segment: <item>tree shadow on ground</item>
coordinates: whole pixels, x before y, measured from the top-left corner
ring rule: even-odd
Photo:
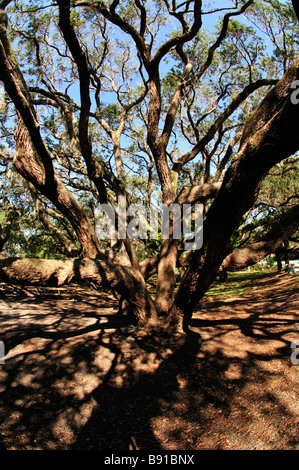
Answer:
[[[107,298],[103,294],[103,304],[97,299],[98,310],[82,301],[76,300],[76,312],[59,303],[43,301],[34,308],[26,302],[25,312],[2,306],[1,319],[4,333],[12,346],[4,365],[0,367],[0,449],[35,449],[144,450],[167,449],[180,450],[215,449],[293,449],[298,447],[298,368],[291,364],[289,343],[298,337],[298,308],[296,304],[296,290],[290,290],[290,284],[281,285],[279,290],[274,286],[262,284],[261,291],[238,300],[228,299],[218,305],[212,300],[202,302],[200,311],[194,316],[193,327],[202,337],[170,336],[162,331],[150,333],[130,326],[102,328],[97,319],[115,312],[112,307],[109,311]],[[26,330],[26,335],[22,337],[20,323]]]
[[[298,278],[290,278],[289,276],[270,273],[255,279],[255,283],[242,297],[222,299],[210,299],[206,304],[205,299],[199,307],[198,311],[191,320],[190,325],[195,331],[207,328],[218,328],[220,333],[222,328],[226,333],[226,328],[238,328],[244,336],[258,340],[277,340],[281,342],[280,353],[284,353],[289,356],[290,346],[294,333],[299,332],[298,301],[299,287]]]
[[[262,370],[259,361],[268,362],[281,361],[281,350],[267,354],[248,354],[244,357],[229,357],[219,349],[214,353],[207,351],[201,353],[201,343],[194,338],[190,340],[185,338],[183,343],[161,362],[154,372],[137,371],[138,367],[130,367],[128,361],[124,373],[125,377],[121,381],[117,368],[111,370],[111,375],[107,383],[102,383],[92,394],[97,404],[96,408],[74,443],[71,449],[114,450],[140,449],[145,450],[170,449],[181,450],[251,448],[258,446],[256,441],[260,441],[261,448],[294,448],[298,443],[298,415],[271,390],[268,390],[268,382],[277,371]],[[256,419],[252,436],[246,436],[248,429]],[[159,347],[163,349],[163,338]],[[287,369],[288,361],[282,366]],[[279,376],[285,373],[280,369]],[[242,434],[247,437],[242,440]]]
[[[186,377],[191,373],[198,352],[200,348],[200,342],[193,338],[179,339],[180,346],[159,364],[155,372],[137,371],[143,361],[146,367],[145,353],[154,356],[157,361],[157,351],[163,352],[163,346],[169,346],[169,340],[157,333],[154,339],[150,337],[136,338],[140,348],[130,353],[130,358],[126,365],[126,369],[121,378],[114,364],[108,375],[108,382],[100,385],[93,393],[98,406],[91,418],[81,431],[72,449],[117,449],[121,450],[134,449],[145,449],[150,450],[162,448],[162,444],[155,435],[152,428],[152,420],[161,415],[161,403],[166,402],[171,406],[173,399],[173,394],[179,390],[179,383],[178,376],[183,370]],[[121,381],[121,386],[117,385]]]

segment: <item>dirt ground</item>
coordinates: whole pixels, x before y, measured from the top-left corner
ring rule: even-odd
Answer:
[[[294,363],[299,356],[291,346],[294,341],[299,341],[299,277],[282,274],[268,274],[251,282],[240,296],[219,298],[207,297],[201,302],[192,321],[192,328],[201,336],[188,340],[181,336],[168,338],[162,333],[154,337],[132,326],[125,326],[124,319],[116,315],[118,302],[111,294],[71,286],[64,288],[23,288],[0,284],[0,339],[5,345],[5,363],[0,366],[0,450],[74,450],[126,450],[130,449],[151,450],[218,450],[282,450],[299,449],[299,364]]]

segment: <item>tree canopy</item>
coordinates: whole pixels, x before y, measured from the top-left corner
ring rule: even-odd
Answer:
[[[181,2],[133,0],[121,1],[76,0],[6,1],[0,2],[0,80],[4,83],[5,95],[0,111],[0,163],[1,179],[0,246],[3,256],[0,262],[0,278],[18,282],[58,284],[88,280],[115,290],[126,299],[137,320],[143,324],[157,322],[159,317],[168,325],[182,323],[186,331],[195,306],[215,279],[220,269],[234,270],[257,262],[287,243],[296,249],[299,223],[298,192],[299,138],[297,126],[299,115],[298,95],[299,75],[297,2],[284,1],[233,0],[222,2],[191,0]],[[126,203],[126,225],[134,223],[134,213],[144,207],[147,225],[153,208],[159,222],[165,207],[183,209],[184,205],[203,207],[203,244],[195,249],[188,248],[188,233],[183,231],[181,239],[175,235],[175,213],[170,211],[168,237],[163,238],[160,228],[154,236],[149,225],[145,226],[146,236],[133,238],[128,230],[121,236],[121,222],[118,217],[114,237],[103,239],[98,235],[99,207],[109,205],[119,211],[119,200]],[[155,295],[151,296],[145,282],[154,275]],[[175,281],[178,268],[183,278],[177,290]],[[189,229],[194,238],[194,212]]]

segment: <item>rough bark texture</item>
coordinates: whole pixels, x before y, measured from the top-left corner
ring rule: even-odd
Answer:
[[[172,236],[168,239],[162,240],[161,244],[162,248],[160,253],[157,274],[157,278],[156,297],[155,301],[159,314],[164,316],[168,313],[173,301],[173,296],[175,284],[175,271],[177,262],[178,246],[178,240],[174,240]]]
[[[176,202],[180,205],[185,204],[191,204],[197,202],[206,201],[207,199],[211,199],[215,197],[218,193],[222,183],[205,183],[207,184],[198,185],[190,188],[188,187],[184,187],[181,192],[177,198]]]
[[[73,282],[78,283],[85,281],[113,289],[124,297],[128,302],[132,313],[140,325],[149,326],[153,326],[156,321],[156,311],[153,303],[147,291],[143,277],[132,268],[115,265],[104,259],[93,260],[89,258],[79,258],[63,260],[50,260],[33,258],[15,259],[17,258],[0,259],[0,280],[5,282],[20,283],[31,285],[59,286]]]

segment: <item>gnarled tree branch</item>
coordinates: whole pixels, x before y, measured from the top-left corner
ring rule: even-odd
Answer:
[[[252,243],[244,247],[234,249],[224,260],[221,267],[228,271],[232,271],[243,268],[255,264],[260,261],[268,255],[275,252],[280,247],[284,240],[288,239],[299,227],[299,204],[289,210],[280,217],[268,233],[264,236],[262,240]]]

